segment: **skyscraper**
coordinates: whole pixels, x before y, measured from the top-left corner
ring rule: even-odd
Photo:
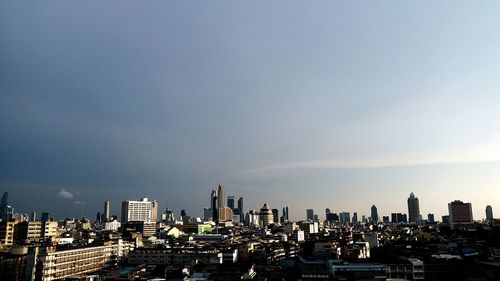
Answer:
[[[428,216],[428,222],[430,223],[434,223],[435,222],[434,215],[435,214],[429,213]]]
[[[348,212],[343,212],[339,213],[339,221],[341,225],[346,225],[350,224],[350,213]]]
[[[493,213],[491,205],[487,205],[485,210],[486,212],[486,219],[490,224],[493,220]]]
[[[378,221],[378,211],[376,206],[374,205],[372,205],[371,210],[371,216],[372,222],[377,223]]]
[[[273,222],[277,223],[278,221],[279,223],[279,210],[277,209],[272,209],[273,218]]]
[[[457,225],[469,224],[473,223],[473,220],[471,203],[465,203],[459,200],[456,200],[448,204],[449,214],[449,220],[450,226],[453,230]]]
[[[230,209],[234,211],[235,206],[234,203],[235,203],[234,196],[228,196],[227,199],[227,205]]]
[[[314,218],[314,213],[313,209],[307,209],[306,212],[306,219],[312,221]]]
[[[408,219],[409,223],[413,223],[420,224],[420,217],[419,200],[414,194],[412,191],[407,201],[408,205]]]
[[[240,197],[238,200],[238,207],[240,214],[240,222],[244,222],[245,218],[245,216],[243,208],[243,197]]]
[[[43,222],[49,221],[49,213],[47,212],[42,212],[41,219],[42,223]]]
[[[353,215],[352,219],[352,223],[353,225],[357,225],[358,223],[358,217],[357,212],[354,212]]]
[[[109,221],[110,215],[110,203],[109,201],[105,201],[104,204],[104,219],[103,223]]]
[[[218,209],[217,205],[218,199],[217,191],[216,190],[212,190],[211,195],[211,205],[212,215],[212,219],[214,222],[218,222],[219,220],[218,213]]]
[[[217,193],[218,198],[217,203],[217,207],[219,210],[223,207],[225,207],[225,205],[224,198],[225,200],[224,186],[219,184],[218,186]]]
[[[286,217],[286,221],[289,221],[289,207],[287,206],[285,206],[286,214],[285,219]]]
[[[3,220],[1,221],[6,221],[8,218],[7,214],[8,198],[8,192],[4,192],[4,193],[1,199],[0,204],[0,218]]]
[[[219,184],[217,190],[212,190],[211,197],[211,202],[213,214],[213,220],[217,222],[224,221],[232,221],[233,219],[233,212],[230,208],[225,206],[224,198],[224,188],[223,186]]]

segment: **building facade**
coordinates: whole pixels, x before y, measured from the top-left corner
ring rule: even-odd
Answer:
[[[148,198],[143,198],[139,201],[128,200],[122,202],[122,206],[121,219],[122,223],[125,222],[135,221],[150,222],[156,222],[157,216],[157,204],[155,200],[149,201]]]
[[[459,200],[456,200],[448,204],[449,214],[449,223],[451,228],[453,229],[460,225],[464,225],[471,224],[473,223],[473,219],[471,203],[465,203]]]

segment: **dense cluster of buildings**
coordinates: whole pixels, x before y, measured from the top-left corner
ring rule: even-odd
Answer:
[[[500,222],[494,218],[491,205],[486,207],[486,221],[473,221],[471,204],[456,200],[448,204],[449,214],[437,223],[431,213],[423,220],[420,211],[419,200],[412,192],[407,201],[409,214],[397,213],[380,217],[376,206],[372,204],[369,217],[347,212],[334,213],[329,209],[325,210],[326,219],[321,221],[313,209],[306,209],[306,220],[290,221],[288,206],[283,207],[281,213],[266,203],[258,210],[243,211],[243,196],[236,201],[234,196],[226,196],[222,184],[210,192],[210,208],[206,208],[202,218],[190,216],[183,209],[178,217],[168,208],[158,216],[158,202],[146,198],[121,202],[121,218],[110,214],[110,202],[105,200],[103,213],[98,213],[95,220],[68,218],[57,222],[45,212],[39,220],[34,213],[30,216],[15,213],[5,193],[0,204],[0,272],[1,280],[87,280],[159,280],[349,280],[446,280],[452,271],[453,281],[471,277],[475,280],[500,280]]]

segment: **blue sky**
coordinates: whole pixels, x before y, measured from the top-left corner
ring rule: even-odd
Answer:
[[[485,205],[492,204],[494,213],[500,212],[500,19],[500,4],[496,1],[465,1],[415,2],[383,1],[315,2],[259,1],[245,2],[223,1],[197,2],[171,1],[132,2],[60,1],[34,2],[2,1],[0,9],[0,191],[10,191],[11,202],[19,212],[49,211],[58,217],[86,215],[92,217],[108,199],[117,215],[121,200],[150,197],[178,212],[184,207],[192,215],[201,215],[202,208],[208,206],[210,190],[218,183],[225,184],[227,195],[244,196],[247,210],[260,208],[265,201],[278,209],[287,204],[294,219],[305,218],[305,208],[314,208],[321,218],[327,206],[335,212],[348,211],[368,215],[372,203],[378,206],[380,215],[406,211],[406,199],[412,190],[420,198],[422,215],[432,212],[438,217],[447,213],[447,202],[457,199],[473,203],[475,219],[483,218]]]

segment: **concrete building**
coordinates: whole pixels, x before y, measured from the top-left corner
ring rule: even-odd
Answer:
[[[128,254],[130,243],[120,240],[117,242],[119,243],[100,246],[90,247],[68,250],[56,251],[55,247],[37,248],[33,248],[28,254],[28,260],[27,264],[33,264],[34,266],[30,273],[28,267],[26,280],[36,280],[47,281],[63,279],[74,275],[94,272],[108,267],[115,266],[120,259]]]
[[[243,207],[244,207],[243,202],[244,204],[243,199],[243,197],[240,197],[238,200],[238,206],[240,218],[240,222],[244,222],[245,220],[245,215]]]
[[[434,214],[430,213],[429,213],[427,217],[428,217],[428,223],[434,223],[435,221]]]
[[[350,213],[348,212],[343,212],[339,213],[339,221],[341,225],[348,225],[350,222]]]
[[[104,214],[103,212],[104,217],[104,221],[100,222],[103,223],[108,222],[110,218],[110,203],[109,201],[105,201],[104,204]]]
[[[385,265],[386,271],[386,275],[387,279],[394,280],[407,280],[412,281],[421,280],[425,280],[424,271],[424,264],[422,260],[411,258],[407,258],[396,264],[391,264]]]
[[[406,223],[408,222],[406,214],[398,213],[392,213],[391,216],[391,222],[394,223]]]
[[[488,223],[491,223],[492,222],[494,217],[493,218],[493,213],[491,205],[487,205],[485,210],[486,214],[486,219]]]
[[[306,212],[306,220],[308,220],[312,221],[314,218],[314,210],[312,209],[307,209]]]
[[[128,200],[122,202],[121,219],[121,223],[133,221],[152,222],[156,222],[157,216],[157,204],[155,200],[149,202],[148,198],[143,198],[139,201]]]
[[[451,228],[453,229],[460,225],[464,225],[471,224],[473,223],[473,219],[471,203],[465,203],[459,200],[456,200],[448,204],[449,214],[449,223]]]
[[[265,203],[262,208],[261,208],[259,213],[260,225],[264,227],[274,223],[273,219],[273,215],[271,210],[267,203]]]
[[[218,222],[223,222],[232,221],[233,217],[233,210],[225,205],[225,200],[224,186],[219,184],[217,190],[212,190],[211,195],[211,201],[212,217],[213,221]],[[234,196],[233,198],[233,208],[234,206]]]
[[[13,244],[14,240],[14,233],[15,225],[20,222],[18,221],[20,220],[9,220],[5,221],[1,221],[0,224],[0,249],[4,247],[5,246],[10,246]]]
[[[24,221],[16,224],[14,228],[14,240],[20,244],[34,242],[38,242],[42,240],[49,241],[55,241],[58,236],[58,223],[53,221]]]
[[[273,222],[278,223],[279,221],[279,210],[277,209],[272,209],[273,221]]]
[[[259,213],[255,210],[251,210],[247,213],[246,218],[246,220],[245,221],[248,226],[253,226],[251,227],[259,226],[260,224],[260,218]]]
[[[420,217],[419,199],[415,196],[413,192],[411,192],[409,197],[407,201],[408,207],[408,219],[409,223],[421,224],[420,220],[421,216]]]
[[[371,220],[373,223],[377,223],[379,220],[377,207],[374,205],[372,205],[371,210]]]

